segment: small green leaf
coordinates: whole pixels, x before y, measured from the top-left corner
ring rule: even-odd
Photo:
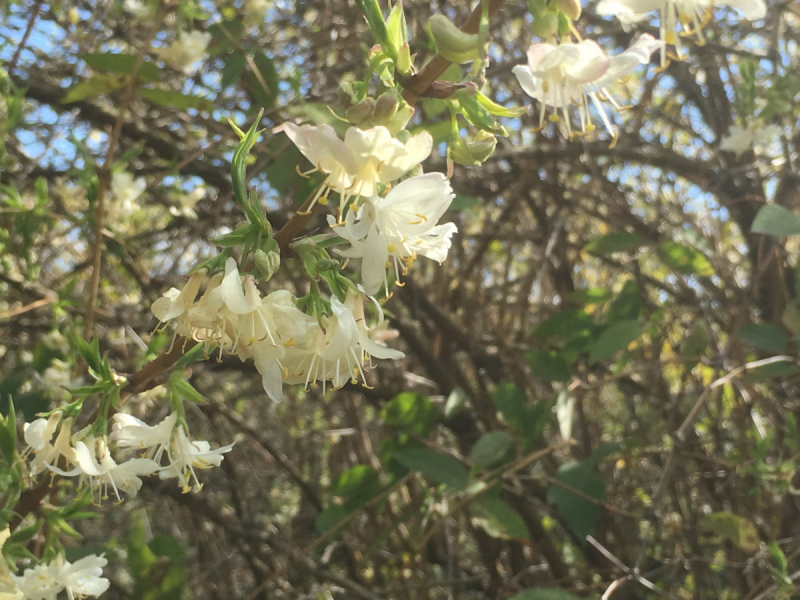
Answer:
[[[507,135],[505,128],[498,124],[486,108],[481,104],[473,93],[467,90],[459,90],[456,94],[461,111],[461,113],[470,124],[485,131],[499,135]]]
[[[744,342],[754,348],[777,354],[781,354],[785,352],[788,341],[788,336],[783,329],[775,325],[766,323],[756,324],[749,323],[744,325],[740,328],[738,337]]]
[[[247,165],[247,159],[260,134],[258,128],[263,112],[259,112],[258,116],[251,127],[246,134],[237,129],[240,136],[241,140],[234,154],[232,162],[232,185],[237,202],[244,208],[246,212],[250,209],[247,187],[246,169]],[[254,221],[248,214],[248,219],[252,224]],[[235,126],[232,121],[229,121],[234,128]]]
[[[209,100],[195,96],[190,96],[168,90],[156,90],[148,88],[137,88],[136,93],[146,100],[162,106],[169,106],[186,110],[191,108],[211,113],[214,109],[214,103]]]
[[[246,62],[245,55],[240,52],[235,52],[225,58],[223,67],[221,71],[221,80],[220,85],[222,90],[238,82],[245,68]]]
[[[405,392],[398,395],[385,405],[381,412],[381,418],[386,425],[402,428],[411,433],[417,435],[427,436],[436,419],[436,409],[429,399],[421,394],[410,392]]]
[[[714,512],[702,518],[701,527],[708,532],[732,543],[745,552],[756,552],[760,546],[760,538],[754,524],[747,518],[728,512]]]
[[[509,600],[581,600],[578,596],[559,588],[544,587],[526,590],[507,599]]]
[[[600,288],[590,288],[585,290],[578,290],[570,294],[570,299],[577,303],[584,305],[588,305],[604,303],[608,301],[612,298],[612,293],[606,289]]]
[[[638,320],[633,319],[617,322],[607,327],[596,341],[592,345],[589,351],[590,355],[589,357],[590,363],[595,363],[611,356],[620,350],[624,349],[641,335],[642,331]]]
[[[399,55],[400,49],[404,43],[408,41],[408,37],[406,20],[403,9],[403,1],[399,0],[392,9],[386,21],[387,41],[391,45],[393,56]]]
[[[544,380],[566,382],[571,380],[572,376],[569,366],[565,360],[556,352],[540,350],[531,352],[525,354],[525,358],[533,375]]]
[[[70,89],[61,101],[64,105],[115,91],[124,87],[128,82],[129,78],[127,75],[115,74],[94,74],[88,79],[78,83]]]
[[[381,10],[377,0],[356,0],[356,4],[366,19],[371,32],[375,40],[394,61],[397,55],[392,53],[392,47],[388,39],[388,34]]]
[[[527,112],[527,107],[506,107],[496,103],[484,94],[479,91],[476,95],[478,101],[491,115],[501,117],[517,117]]]
[[[751,228],[751,233],[757,233],[776,236],[783,236],[800,234],[800,218],[788,209],[780,205],[768,204],[761,208],[754,219]]]
[[[639,235],[625,231],[608,234],[594,240],[584,247],[582,251],[598,256],[604,256],[619,252],[633,250],[647,244],[647,240]]]
[[[489,432],[482,435],[478,440],[473,447],[469,457],[471,462],[480,467],[488,467],[503,460],[514,446],[514,440],[512,436],[505,432]]]
[[[411,470],[420,472],[423,476],[447,487],[455,491],[464,489],[469,481],[468,471],[455,457],[427,449],[406,449],[394,454],[393,458],[402,465]]]
[[[516,511],[498,496],[489,494],[479,497],[469,505],[478,522],[488,534],[495,538],[525,540],[529,540],[529,533],[524,521]]]
[[[87,53],[80,56],[93,69],[115,74],[130,75],[133,71],[137,58],[135,55],[115,53]],[[141,66],[138,74],[138,78],[143,81],[157,81],[159,78],[159,70],[157,66],[152,63],[145,61]]]
[[[572,492],[556,484],[549,486],[547,494],[547,501],[558,507],[559,513],[565,524],[578,538],[583,539],[592,531],[600,515],[601,510],[599,506]],[[606,489],[602,478],[592,464],[583,461],[561,465],[557,472],[556,479],[561,482],[577,489],[587,495],[601,501],[605,499]]]
[[[673,241],[669,241],[662,244],[657,248],[657,252],[660,258],[665,265],[677,272],[684,275],[691,275],[708,276],[714,273],[713,267],[706,257],[701,253],[685,245]]]

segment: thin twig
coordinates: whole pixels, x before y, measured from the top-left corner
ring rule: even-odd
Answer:
[[[26,29],[20,42],[9,64],[8,71],[9,73],[14,70],[22,51],[26,45],[28,39],[34,27],[36,21],[40,12],[43,0],[36,0],[30,14]]]
[[[111,134],[104,162],[99,171],[94,230],[94,240],[91,251],[92,257],[92,270],[89,299],[86,310],[84,328],[84,339],[90,339],[92,334],[102,263],[103,235],[103,229],[105,213],[105,198],[111,178],[111,168],[129,105],[133,98],[139,72],[144,63],[145,56],[162,23],[174,6],[171,2],[163,5],[155,19],[148,35],[138,53],[119,107],[119,112]]]

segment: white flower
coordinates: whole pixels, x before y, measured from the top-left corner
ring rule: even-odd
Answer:
[[[69,350],[69,342],[57,329],[51,331],[43,337],[41,341],[49,348],[66,354]]]
[[[202,487],[196,475],[195,468],[205,469],[220,465],[223,459],[223,454],[229,452],[234,444],[230,444],[212,451],[207,441],[196,441],[190,440],[183,427],[179,426],[173,430],[172,442],[168,450],[170,465],[159,472],[160,479],[168,479],[176,476],[185,494],[191,490],[199,491]],[[194,487],[189,485],[193,479]]]
[[[0,600],[24,600],[24,596],[17,584],[1,552],[6,540],[11,536],[10,530],[7,526],[4,530],[0,531]]]
[[[176,39],[169,47],[157,49],[156,52],[163,61],[178,69],[183,71],[188,74],[194,74],[199,68],[199,61],[203,60],[207,56],[206,51],[207,47],[211,41],[212,36],[209,32],[192,31],[190,32],[181,32]]]
[[[44,387],[51,397],[58,399],[67,399],[72,395],[65,388],[74,386],[79,382],[71,377],[71,368],[70,364],[58,359],[52,359],[49,366],[41,376],[41,380]]]
[[[88,478],[91,487],[98,492],[97,504],[108,498],[108,488],[111,487],[118,502],[121,502],[120,490],[132,496],[136,495],[142,484],[140,476],[150,475],[159,470],[160,466],[155,461],[145,458],[137,458],[118,464],[111,456],[104,439],[95,440],[92,436],[86,436],[85,441],[80,441],[75,444],[74,453],[70,460],[76,466],[72,470],[66,471],[52,465],[48,465],[51,471],[63,476],[81,476],[81,483]]]
[[[722,138],[719,148],[723,151],[734,152],[738,159],[739,156],[756,145],[767,145],[779,139],[782,132],[781,126],[773,125],[765,126],[762,120],[757,119],[750,122],[746,127],[742,127],[734,125],[730,127],[728,135]]]
[[[112,428],[111,438],[116,441],[117,445],[124,448],[132,448],[148,451],[143,455],[159,464],[163,452],[169,445],[174,427],[177,421],[177,413],[173,412],[157,425],[150,426],[134,416],[123,413],[116,413],[113,418],[115,422]]]
[[[153,8],[140,0],[125,0],[124,5],[125,10],[133,15],[138,20],[146,21],[152,19],[153,15]]]
[[[206,191],[203,186],[197,187],[190,193],[182,196],[180,202],[180,207],[172,206],[169,207],[170,214],[174,216],[182,216],[188,219],[196,220],[198,217],[197,213],[194,211],[194,207],[199,201],[205,197]]]
[[[126,172],[117,172],[112,175],[111,188],[113,200],[113,204],[108,207],[108,215],[111,220],[117,220],[123,217],[129,216],[135,212],[137,208],[135,201],[142,195],[146,188],[146,183],[143,177],[134,179],[132,175]]]
[[[596,108],[607,130],[616,138],[616,132],[605,111],[602,101],[608,101],[616,108],[620,108],[604,87],[630,74],[638,65],[649,63],[651,53],[662,44],[648,34],[644,34],[624,52],[614,57],[609,57],[595,41],[586,40],[575,43],[568,42],[557,44],[546,42],[532,44],[527,52],[528,64],[515,66],[512,71],[527,94],[541,102],[539,126],[543,126],[547,107],[553,109],[550,120],[559,121],[558,110],[562,111],[564,124],[570,138],[574,135],[568,109],[571,104],[577,105],[582,134],[595,130],[590,113],[589,99]]]
[[[51,443],[52,438],[60,422],[63,415],[61,412],[56,412],[47,419],[41,418],[24,425],[24,439],[31,449],[35,454],[34,460],[30,462],[29,469],[31,474],[36,475],[46,469],[46,463],[54,463],[57,459],[60,453]]]
[[[317,126],[306,125],[300,126],[287,122],[282,128],[298,148],[315,167],[311,172],[320,171],[327,175],[323,186],[314,198],[314,202],[327,203],[327,192],[333,190],[340,194],[340,216],[349,198],[360,196],[370,197],[377,194],[379,183],[387,184],[401,177],[428,157],[432,149],[432,136],[426,131],[413,136],[404,144],[393,137],[385,127],[378,126],[364,131],[354,126],[347,130],[344,140],[340,140],[331,126],[324,124]]]
[[[713,10],[715,6],[727,5],[739,10],[747,20],[762,20],[766,15],[766,6],[763,0],[601,0],[597,6],[598,15],[615,16],[624,24],[631,24],[647,19],[648,14],[656,10],[660,11],[660,38],[664,45],[661,50],[661,65],[667,66],[667,44],[675,46],[677,57],[680,61],[685,58],[680,40],[681,36],[695,34],[700,43],[706,42],[702,29],[713,16]]]
[[[332,314],[325,324],[324,329],[318,325],[309,337],[301,343],[287,348],[284,361],[287,371],[286,382],[291,383],[303,383],[306,387],[318,381],[322,382],[324,395],[327,381],[330,381],[334,388],[338,388],[349,382],[356,383],[360,377],[364,385],[366,385],[363,371],[371,355],[377,358],[402,358],[404,353],[375,344],[366,335],[366,330],[360,330],[352,311],[334,296],[331,300],[331,308]],[[363,319],[363,306],[360,314]]]
[[[13,576],[25,600],[54,600],[61,591],[66,590],[69,599],[82,598],[89,596],[98,596],[106,591],[110,584],[108,580],[102,577],[102,569],[107,563],[107,559],[101,556],[89,555],[73,563],[67,562],[61,554],[54,562],[25,570],[22,576]]]
[[[447,209],[454,198],[453,191],[445,177],[439,173],[430,173],[407,179],[391,189],[384,198],[375,197],[368,201],[357,211],[352,209],[347,213],[345,225],[338,230],[339,235],[351,243],[351,248],[340,252],[343,256],[361,259],[361,273],[362,283],[367,294],[374,295],[383,285],[388,292],[387,268],[393,265],[395,276],[399,281],[401,270],[404,275],[417,256],[422,255],[442,263],[446,258],[450,245],[450,237],[458,230],[452,222],[437,226],[438,221]],[[334,217],[328,217],[331,224]]]
[[[194,302],[201,285],[205,279],[206,271],[203,269],[192,275],[182,291],[172,288],[152,304],[151,309],[154,315],[158,318],[160,322],[167,322],[184,314],[191,306]]]

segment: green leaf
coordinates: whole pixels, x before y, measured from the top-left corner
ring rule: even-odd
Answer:
[[[486,494],[473,501],[470,507],[479,524],[491,537],[506,539],[529,540],[529,533],[524,521],[516,511],[498,496]]]
[[[688,275],[711,276],[714,272],[713,267],[706,257],[701,253],[685,245],[672,241],[661,244],[657,249],[657,253],[664,264],[680,274]]]
[[[466,90],[459,90],[456,94],[462,115],[471,125],[488,132],[500,135],[507,135],[505,128],[498,124],[489,112],[478,100],[474,94]]]
[[[378,475],[374,468],[367,465],[356,465],[340,475],[331,490],[333,494],[342,497],[350,496],[366,485],[372,486],[374,484],[379,483]]]
[[[473,208],[482,205],[483,201],[475,197],[457,194],[447,210],[455,211],[459,211]]]
[[[88,79],[78,83],[70,89],[61,101],[63,104],[67,104],[108,93],[122,88],[127,85],[129,78],[127,75],[115,74],[94,74]]]
[[[232,247],[242,245],[249,241],[258,234],[258,230],[250,223],[245,223],[240,225],[233,231],[229,233],[211,240],[216,245],[222,247]]]
[[[447,487],[454,491],[464,489],[469,481],[468,471],[455,457],[428,449],[407,449],[398,452],[393,455],[394,460],[411,470],[420,472],[423,476]]]
[[[547,501],[557,507],[566,526],[581,540],[591,533],[602,511],[599,506],[556,484],[549,486],[547,494]],[[605,499],[606,491],[605,485],[599,473],[592,464],[582,461],[562,465],[557,471],[556,479],[579,490],[589,496],[601,501]]]
[[[116,53],[87,53],[80,56],[93,69],[115,74],[130,75],[133,71],[137,58],[135,55]],[[158,81],[160,72],[158,68],[155,64],[145,61],[141,66],[138,75],[138,79],[145,81]]]
[[[204,404],[207,402],[204,396],[197,391],[187,380],[183,378],[183,374],[176,371],[174,376],[169,376],[168,385],[172,390],[183,398],[191,401],[197,404]]]
[[[475,96],[480,104],[493,116],[506,117],[517,117],[527,112],[527,107],[506,107],[496,103],[484,94],[479,91]]]
[[[436,411],[434,406],[428,398],[420,394],[411,392],[406,392],[400,394],[387,403],[381,411],[381,418],[386,425],[402,428],[415,435],[427,436],[436,419]]]
[[[507,599],[510,600],[581,600],[578,596],[559,588],[546,587],[542,587],[523,591]]]
[[[531,352],[525,354],[525,358],[533,375],[542,379],[549,381],[556,381],[565,382],[571,380],[572,376],[569,366],[565,360],[556,352],[540,350]]]
[[[401,46],[408,41],[408,37],[406,20],[403,9],[403,1],[399,0],[392,9],[386,21],[387,39],[392,49],[392,56],[398,56]]]
[[[584,311],[580,309],[573,309],[560,312],[547,319],[534,330],[533,335],[539,338],[546,338],[553,337],[566,339],[575,334],[582,331],[589,331],[593,325],[592,318]]]
[[[240,142],[234,154],[232,162],[232,186],[237,202],[244,208],[246,212],[249,212],[250,206],[247,189],[247,180],[246,175],[247,159],[260,134],[258,127],[263,113],[260,111],[258,116],[251,127],[246,134],[242,133],[231,121],[231,125],[235,127],[241,138]],[[248,213],[248,219],[252,224],[254,221]]]
[[[715,512],[703,517],[701,523],[702,528],[706,531],[732,543],[745,552],[756,552],[760,546],[760,538],[753,522],[746,518],[729,512]]]
[[[184,110],[191,109],[207,112],[212,112],[214,109],[214,103],[207,99],[168,90],[144,88],[137,88],[137,93],[143,98],[161,106],[166,106]]]
[[[388,33],[384,22],[383,15],[377,0],[356,0],[356,4],[366,19],[371,32],[375,40],[394,61],[397,55],[392,53],[392,48],[388,38]]]
[[[743,324],[739,331],[738,337],[745,343],[754,348],[777,354],[781,354],[785,352],[788,341],[788,336],[783,329],[775,325],[766,323],[756,324]]]
[[[208,52],[213,55],[218,55],[228,51],[240,42],[244,33],[244,25],[241,21],[227,20],[217,24],[213,24],[208,28],[208,32],[212,34],[213,43]]]
[[[619,252],[628,251],[638,248],[647,244],[647,240],[641,236],[625,231],[608,234],[594,240],[584,247],[582,251],[598,256],[604,256]]]
[[[554,403],[546,401],[539,402],[532,406],[528,404],[524,395],[512,383],[502,382],[495,389],[494,403],[508,424],[518,433],[525,443],[524,451],[528,451],[543,433],[550,419],[551,411]]]
[[[620,350],[624,349],[641,335],[642,330],[638,320],[634,319],[615,323],[607,327],[596,341],[591,346],[589,352],[589,357],[590,363],[595,363],[611,356]]]
[[[344,507],[336,504],[332,504],[316,517],[315,522],[316,528],[320,533],[324,533],[335,526],[350,514]]]
[[[14,405],[9,395],[7,401],[8,407],[5,418],[0,418],[0,451],[5,459],[5,462],[9,465],[13,465],[16,457],[16,415]]]
[[[610,323],[618,321],[638,318],[642,310],[642,296],[638,287],[632,279],[625,282],[621,291],[613,301],[609,307],[608,314],[608,322]]]
[[[512,436],[505,432],[489,432],[482,435],[478,440],[473,447],[469,457],[471,462],[480,467],[488,467],[503,460],[514,446],[514,440]]]
[[[277,95],[279,78],[273,60],[266,55],[263,51],[259,51],[253,54],[253,61],[258,73],[253,72],[249,78],[250,82],[250,88],[257,101],[265,108],[269,108],[274,107]]]
[[[240,52],[236,52],[224,58],[224,64],[221,73],[221,80],[220,84],[222,91],[228,87],[237,83],[245,69],[246,62],[245,55]]]
[[[800,234],[800,218],[788,209],[780,205],[768,204],[761,208],[754,219],[751,228],[751,233],[757,233],[776,236],[783,236]]]
[[[584,305],[600,304],[609,301],[612,297],[612,293],[606,289],[600,288],[591,288],[584,290],[578,290],[570,294],[570,299],[577,303]]]

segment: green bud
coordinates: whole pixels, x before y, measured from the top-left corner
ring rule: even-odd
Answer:
[[[359,124],[371,118],[375,107],[375,101],[371,98],[367,97],[367,98],[350,107],[345,113],[346,118],[352,123]]]
[[[383,124],[389,131],[392,135],[396,135],[403,130],[411,118],[414,114],[414,108],[409,105],[404,103],[402,107],[387,121]]]
[[[462,31],[443,15],[437,14],[430,17],[428,26],[436,44],[438,52],[447,59],[455,63],[465,63],[480,58],[479,38],[478,34],[468,34]]]
[[[329,258],[321,259],[317,262],[318,271],[328,271],[338,269],[340,265],[339,261],[335,259]]]
[[[316,257],[312,254],[308,254],[302,257],[302,263],[309,276],[313,278],[318,278],[318,265]]]
[[[268,281],[278,270],[280,266],[280,255],[276,252],[265,252],[261,249],[257,249],[254,254],[255,264],[256,269],[259,275],[263,280]]]
[[[413,63],[410,51],[410,47],[408,42],[405,42],[400,48],[398,54],[396,65],[397,69],[402,75],[406,75],[410,74]]]
[[[399,95],[393,88],[378,97],[375,103],[375,106],[372,115],[373,120],[377,122],[389,119],[396,113],[399,105]]]
[[[342,106],[346,109],[350,107],[357,102],[358,99],[351,83],[342,81],[337,89],[337,97]]]
[[[570,35],[572,31],[571,22],[564,13],[560,12],[558,14],[558,33],[561,35]]]
[[[535,16],[533,24],[533,34],[543,38],[548,38],[554,36],[559,30],[559,18],[555,15],[551,13],[545,13]]]
[[[470,140],[465,140],[458,136],[451,138],[448,150],[448,155],[450,159],[459,164],[466,166],[478,166],[488,159],[495,150],[497,142],[495,136],[485,131],[481,130]]]
[[[570,19],[574,21],[580,17],[582,12],[582,8],[580,0],[557,0],[557,4],[560,11]]]
[[[547,0],[527,0],[528,8],[530,13],[536,18],[543,13],[546,9]]]

